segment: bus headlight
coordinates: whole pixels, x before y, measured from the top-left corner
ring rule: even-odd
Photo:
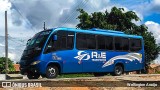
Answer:
[[[33,62],[32,61],[31,65],[35,65],[41,62],[39,61],[41,60],[38,60]]]

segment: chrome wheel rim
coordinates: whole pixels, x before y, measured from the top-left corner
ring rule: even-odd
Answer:
[[[121,72],[121,68],[117,67],[115,71],[118,75],[121,74],[122,70]]]
[[[49,74],[50,76],[54,76],[55,74],[55,68],[51,67],[50,69],[49,67]]]

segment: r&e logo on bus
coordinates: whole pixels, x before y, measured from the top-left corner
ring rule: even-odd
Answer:
[[[106,61],[106,52],[99,52],[101,53],[95,52],[91,52],[91,54],[88,53],[84,51],[79,51],[77,54],[79,55],[73,58],[75,58],[81,61],[82,60],[87,60],[91,59],[93,61]]]

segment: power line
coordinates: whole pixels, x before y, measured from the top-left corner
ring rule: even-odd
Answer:
[[[70,16],[69,16],[65,19],[63,24],[66,24],[67,23],[77,15],[74,14],[78,11],[76,11],[78,8],[79,7],[82,5],[83,6],[87,3],[85,1],[87,0],[82,0],[73,10],[75,11],[72,12]],[[74,9],[75,9],[76,10],[74,10]],[[73,17],[73,15],[74,15],[74,16]]]
[[[77,10],[75,13],[76,13],[73,17],[69,18],[70,19],[66,22],[70,22],[72,19],[76,18],[76,17],[78,14]],[[85,0],[83,2],[82,8],[85,8],[87,5],[87,1]],[[78,9],[78,8],[77,7],[77,9]]]
[[[73,11],[70,15],[71,16],[69,16],[65,19],[63,24],[66,24],[68,20],[74,13]],[[81,5],[83,0],[78,4]],[[62,25],[61,23],[60,27]],[[76,5],[76,7],[77,7],[77,6]]]
[[[9,40],[12,41],[15,43],[19,44],[19,46],[18,47],[24,47],[24,46],[27,46],[24,44],[25,43],[25,40],[18,40],[16,38],[9,36]],[[21,42],[21,43],[20,43]],[[23,43],[23,44],[22,43]]]
[[[23,39],[19,40],[16,38],[9,36],[9,39],[13,39],[24,43],[25,40],[24,39],[22,40]]]
[[[96,10],[98,8],[93,7],[97,5],[93,2],[95,1],[92,1],[93,5],[89,5],[91,8]]]
[[[10,41],[14,41],[13,42],[18,44],[22,46],[27,46],[23,44],[16,41],[17,40],[11,39],[10,40]]]
[[[15,40],[9,40],[11,41],[17,44],[18,44],[19,47],[22,47],[23,45],[23,47],[27,45],[21,44],[20,43],[13,41]]]
[[[11,0],[9,0],[9,1],[17,12],[18,12],[23,19],[26,23],[27,24],[29,25],[34,32],[35,34],[36,32],[33,26],[28,20],[28,19],[23,16],[20,11],[16,6]]]
[[[17,12],[19,13],[22,18],[26,23],[26,24],[30,26],[30,27],[33,31],[35,34],[36,32],[33,26],[28,20],[28,19],[24,17],[20,11],[16,6],[11,0],[9,0],[12,5]],[[18,44],[18,47],[22,47],[26,46],[26,45],[19,43],[19,42],[23,42],[23,44],[25,40],[16,40],[17,39],[10,36],[10,41],[11,41]],[[18,42],[16,41],[20,41]]]

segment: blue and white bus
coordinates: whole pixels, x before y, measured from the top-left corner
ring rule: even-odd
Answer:
[[[120,75],[124,73],[124,72],[137,71],[143,70],[145,66],[144,51],[144,42],[142,36],[130,35],[124,33],[119,31],[105,30],[93,28],[94,29],[85,30],[70,28],[52,28],[54,29],[45,30],[38,33],[29,40],[20,60],[20,70],[22,75],[27,74],[28,78],[31,79],[35,79],[39,78],[40,74],[43,77],[51,78],[55,78],[59,75],[61,74],[74,73],[92,73],[96,76],[102,75],[106,73],[110,73],[114,75]]]

